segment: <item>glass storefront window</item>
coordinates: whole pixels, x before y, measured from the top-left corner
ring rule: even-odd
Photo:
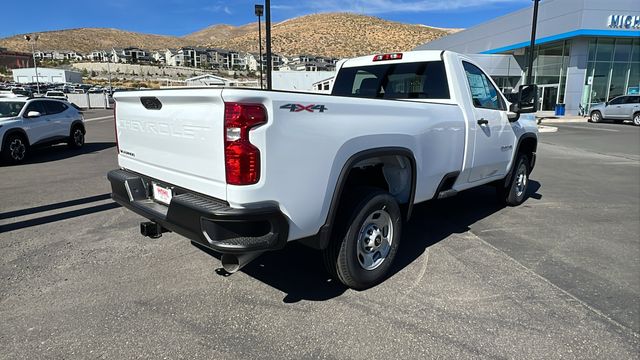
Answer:
[[[628,68],[628,63],[613,63],[609,92],[606,98],[611,99],[620,95],[624,95],[626,92],[626,83]]]
[[[640,39],[637,38],[633,40],[631,62],[639,63],[640,61]]]
[[[602,38],[597,40],[596,61],[608,62],[611,61],[614,47],[614,39]]]
[[[589,51],[585,86],[591,81],[591,86],[586,86],[583,99],[589,98],[591,103],[604,102],[618,96],[640,91],[640,39],[619,38],[615,39],[609,38],[593,38],[589,44]]]
[[[534,80],[537,85],[549,84],[559,84],[563,62],[564,41],[560,43],[552,44],[545,44],[537,47],[536,56],[534,62]]]
[[[628,62],[631,54],[632,46],[632,39],[618,39],[615,45],[614,62]]]
[[[630,70],[627,93],[633,93],[637,94],[640,93],[640,63],[635,63],[635,65],[632,64]]]
[[[594,103],[603,102],[607,101],[607,92],[609,83],[610,63],[608,62],[596,62],[594,68],[592,84],[591,91],[591,102]]]

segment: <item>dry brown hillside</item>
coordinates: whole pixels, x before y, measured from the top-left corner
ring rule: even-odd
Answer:
[[[74,50],[84,53],[99,49],[109,49],[113,47],[120,47],[135,46],[147,49],[159,49],[169,47],[177,47],[196,44],[190,40],[182,38],[167,36],[145,34],[114,29],[96,28],[81,28],[77,29],[43,32],[39,33],[40,37],[37,43],[37,48],[44,50]],[[31,52],[30,45],[23,39],[23,35],[16,35],[11,37],[0,39],[0,46],[11,50]]]
[[[337,57],[349,57],[381,52],[404,51],[410,50],[421,44],[436,39],[449,33],[448,29],[439,29],[418,25],[412,25],[389,21],[375,17],[345,13],[329,13],[310,15],[296,18],[274,25],[272,29],[272,44],[274,52],[288,55],[307,54]],[[258,51],[257,30],[231,39],[210,42],[208,45],[245,51]]]
[[[198,44],[204,44],[224,41],[252,32],[257,32],[257,23],[253,23],[241,26],[235,26],[223,24],[210,26],[206,28],[183,37],[186,39],[192,41]]]
[[[345,13],[325,13],[305,16],[274,24],[272,31],[273,52],[289,55],[321,55],[341,58],[380,52],[405,51],[410,50],[418,45],[445,35],[456,30],[434,28],[388,21],[374,17]],[[257,40],[258,36],[256,23],[242,26],[216,25],[183,37],[177,37],[145,34],[114,29],[94,28],[87,28],[42,32],[36,47],[41,50],[73,50],[85,53],[98,49],[108,49],[115,47],[135,46],[150,50],[194,45],[218,47],[235,50],[258,52]],[[17,35],[0,40],[0,46],[12,50],[30,52],[30,45],[23,39],[23,35]]]

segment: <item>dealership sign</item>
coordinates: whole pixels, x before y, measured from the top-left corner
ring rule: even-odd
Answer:
[[[631,29],[640,29],[640,16],[636,15],[637,16],[629,15],[610,15],[608,19],[608,27],[612,28]]]

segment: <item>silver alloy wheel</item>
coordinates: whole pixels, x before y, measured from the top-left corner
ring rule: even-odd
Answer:
[[[360,266],[366,270],[373,270],[381,265],[389,254],[393,240],[394,233],[393,224],[391,217],[387,211],[383,208],[372,213],[366,218],[358,233],[357,250],[357,256]]]
[[[639,126],[640,126],[640,113],[634,115],[633,120],[634,125]]]
[[[525,164],[521,164],[518,169],[517,173],[516,174],[516,196],[519,200],[524,194],[526,190],[528,181],[527,168]]]
[[[591,114],[591,118],[592,122],[596,122],[596,123],[600,121],[600,113],[596,111]]]
[[[26,151],[26,147],[23,142],[20,138],[14,138],[9,145],[9,151],[11,158],[15,161],[20,161],[24,159]]]
[[[84,143],[84,135],[80,129],[76,129],[74,132],[73,136],[74,144],[79,147],[83,145]]]

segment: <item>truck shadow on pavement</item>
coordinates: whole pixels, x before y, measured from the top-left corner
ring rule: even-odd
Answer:
[[[25,161],[25,164],[33,164],[51,162],[70,158],[86,154],[99,152],[116,146],[116,142],[93,142],[91,143],[86,143],[81,149],[72,149],[63,144],[50,147],[37,148],[32,150]]]
[[[82,198],[56,203],[38,206],[30,208],[11,211],[0,213],[0,220],[18,218],[24,216],[28,216],[81,205],[87,205],[86,207],[38,217],[14,222],[0,226],[0,234],[25,228],[47,224],[100,212],[110,210],[121,206],[114,202],[110,202],[102,204],[94,205],[94,203],[110,199],[109,193]]]
[[[495,189],[491,186],[483,186],[460,193],[454,197],[442,200],[427,202],[416,206],[410,221],[404,226],[401,244],[390,278],[385,281],[393,281],[393,276],[416,260],[431,246],[445,239],[450,235],[469,231],[471,225],[505,208],[496,199]],[[303,300],[312,301],[325,301],[341,295],[347,290],[345,286],[329,277],[324,269],[320,252],[294,242],[287,245],[285,249],[279,251],[266,253],[244,267],[241,271],[254,278],[287,294],[283,300],[286,304]],[[527,202],[539,200],[543,197],[537,192],[541,187],[540,183],[530,180]],[[194,244],[198,248],[219,259],[220,255]],[[233,277],[221,269],[216,269],[218,275]]]

